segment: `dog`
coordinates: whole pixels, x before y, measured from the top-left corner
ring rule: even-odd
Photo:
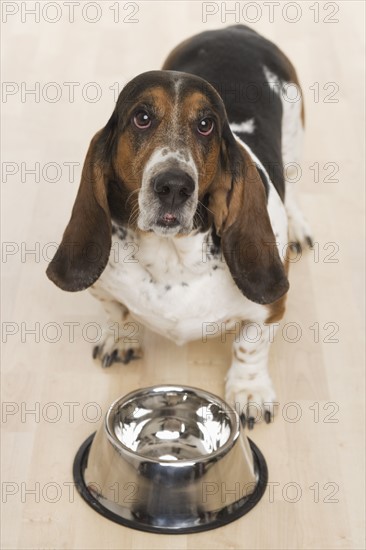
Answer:
[[[312,245],[311,231],[296,203],[290,183],[286,181],[284,166],[298,163],[304,124],[304,110],[300,85],[294,68],[285,55],[272,43],[247,26],[237,25],[196,35],[180,44],[167,58],[162,69],[141,74],[128,83],[121,92],[109,121],[92,139],[85,160],[80,185],[70,219],[59,247],[47,270],[48,277],[64,291],[80,291],[88,288],[105,306],[110,319],[101,343],[92,352],[106,368],[116,361],[126,362],[141,355],[141,339],[144,325],[179,344],[209,335],[215,325],[228,332],[237,331],[233,344],[233,357],[226,381],[226,400],[245,414],[250,429],[259,415],[268,423],[272,420],[275,394],[268,371],[268,351],[277,323],[284,315],[288,281],[288,242],[298,248]]]

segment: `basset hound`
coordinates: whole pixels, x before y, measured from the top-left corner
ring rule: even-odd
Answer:
[[[48,277],[63,290],[80,291],[87,288],[102,301],[110,317],[102,340],[92,353],[107,367],[116,361],[125,362],[140,355],[142,327],[146,326],[179,344],[221,331],[235,332],[232,362],[226,380],[226,399],[241,412],[245,412],[250,429],[260,417],[270,422],[275,395],[267,368],[269,347],[277,322],[283,317],[289,284],[287,279],[288,243],[311,245],[311,232],[294,199],[292,189],[285,177],[284,164],[298,162],[303,131],[303,106],[300,86],[293,66],[279,49],[252,29],[239,25],[196,35],[179,45],[167,58],[162,69],[141,74],[128,83],[121,92],[111,117],[103,129],[96,133],[89,146],[75,203],[61,243],[47,270]]]

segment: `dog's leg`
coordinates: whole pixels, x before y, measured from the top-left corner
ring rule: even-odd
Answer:
[[[285,183],[285,205],[288,217],[289,237],[289,242],[293,248],[299,251],[304,247],[313,247],[313,242],[312,231],[297,202],[295,191],[296,180],[298,179],[298,173],[301,168],[301,162],[303,138],[304,134],[302,116],[302,99],[298,101],[294,102],[288,100],[284,91],[282,95],[283,107],[282,130],[282,155],[284,167]],[[301,91],[299,90],[298,96],[301,97]]]
[[[226,378],[226,399],[247,422],[249,429],[253,428],[255,422],[263,419],[268,423],[272,420],[274,404],[276,397],[268,371],[268,357],[270,344],[273,339],[275,325],[267,325],[260,323],[247,323],[242,323],[242,328],[240,332],[240,338],[236,338],[233,344],[233,356],[232,363]]]
[[[108,316],[108,321],[103,331],[100,343],[93,348],[93,358],[100,360],[103,367],[109,367],[115,362],[127,363],[133,359],[137,359],[142,357],[141,343],[143,334],[143,328],[141,324],[132,319],[127,308],[122,304],[118,302],[106,291],[94,284],[89,290],[93,296],[101,301]]]

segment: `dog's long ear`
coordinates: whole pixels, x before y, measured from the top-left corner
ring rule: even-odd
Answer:
[[[224,257],[236,284],[245,296],[252,301],[261,304],[268,304],[274,302],[287,292],[289,285],[284,268],[278,253],[267,209],[265,188],[258,171],[250,156],[242,146],[237,142],[226,122],[223,132],[223,137],[221,157],[221,169],[218,173],[210,198],[209,207],[213,214],[217,233],[221,236],[221,241]]]
[[[64,232],[62,241],[46,272],[49,279],[62,289],[69,291],[79,291],[91,286],[101,274],[108,261],[111,245],[111,221],[107,198],[108,170],[108,163],[106,156],[110,155],[113,120],[113,114],[106,127],[95,135],[91,142],[85,159],[79,188],[73,208],[70,220]]]

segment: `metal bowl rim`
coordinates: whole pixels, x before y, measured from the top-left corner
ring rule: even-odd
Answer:
[[[111,444],[119,451],[131,457],[136,457],[141,458],[146,462],[155,463],[164,467],[169,466],[177,467],[177,465],[181,466],[200,463],[205,463],[217,457],[223,457],[234,445],[239,438],[241,425],[238,413],[223,399],[210,392],[191,386],[172,384],[156,385],[143,388],[130,392],[124,396],[117,398],[110,406],[105,416],[104,423],[105,432]],[[111,416],[113,411],[122,404],[126,404],[138,395],[146,395],[160,390],[171,391],[175,390],[180,392],[189,391],[194,393],[218,404],[233,417],[232,427],[228,440],[218,449],[211,453],[190,459],[176,460],[160,460],[156,458],[152,458],[140,453],[133,451],[121,442],[114,434],[111,425]]]
[[[262,498],[267,486],[268,480],[268,468],[263,454],[253,441],[247,438],[251,449],[258,473],[258,479],[255,491],[248,500],[244,500],[240,508],[223,519],[217,519],[198,526],[192,526],[175,529],[163,528],[157,526],[142,524],[126,519],[103,506],[91,493],[85,482],[84,473],[87,463],[91,445],[96,434],[94,432],[83,442],[76,454],[73,465],[73,477],[77,490],[86,503],[97,512],[104,517],[118,524],[134,529],[145,532],[174,535],[175,534],[183,534],[203,532],[226,525],[248,513]]]

